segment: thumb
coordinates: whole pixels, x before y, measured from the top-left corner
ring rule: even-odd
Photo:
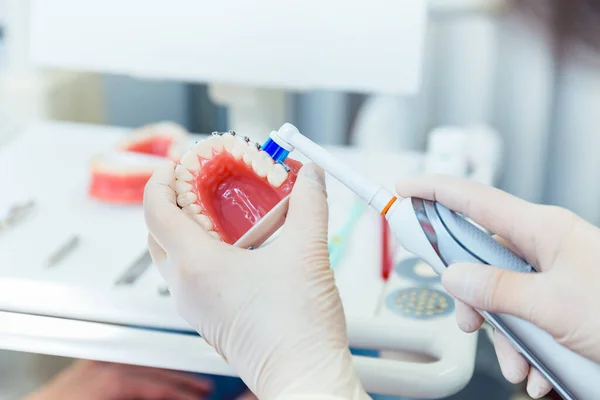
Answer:
[[[450,266],[444,273],[442,277],[442,284],[451,295],[476,309],[497,313],[509,314],[531,322],[532,313],[538,303],[547,301],[542,297],[547,290],[541,287],[540,282],[543,278],[542,274],[517,272],[481,264],[456,264]]]
[[[321,236],[327,241],[328,210],[325,177],[322,169],[312,163],[307,163],[299,171],[298,176],[291,193],[285,227],[285,234],[296,236],[300,235]]]

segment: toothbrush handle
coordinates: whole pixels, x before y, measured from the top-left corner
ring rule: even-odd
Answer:
[[[503,333],[517,350],[537,369],[549,380],[557,392],[565,399],[600,399],[600,365],[582,356],[559,344],[551,335],[529,322],[510,315],[480,311],[485,319],[496,329]],[[515,271],[535,273],[534,269],[514,253],[497,242],[488,234],[459,215],[438,203],[419,199],[411,199],[418,220],[429,242],[445,266],[458,262],[472,262],[486,264]]]

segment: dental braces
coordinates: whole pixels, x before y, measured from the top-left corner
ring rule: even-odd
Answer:
[[[259,143],[252,141],[249,137],[240,135],[235,132],[235,131],[231,130],[227,132],[223,132],[215,131],[211,133],[211,136],[222,136],[226,134],[230,134],[235,137],[238,138],[242,139],[246,143],[254,145],[259,151],[263,148],[262,147]]]
[[[258,143],[251,140],[249,137],[240,135],[235,132],[236,131],[230,130],[227,132],[212,131],[211,136],[222,136],[226,134],[230,134],[236,138],[238,138],[242,139],[246,143],[254,145],[259,151],[262,150],[262,146]],[[289,173],[291,169],[288,165],[283,162],[279,164],[281,164],[285,170],[285,171]]]

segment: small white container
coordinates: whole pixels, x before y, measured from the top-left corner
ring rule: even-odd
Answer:
[[[468,132],[461,128],[449,126],[435,128],[429,135],[425,160],[425,173],[431,174],[436,173],[447,174],[462,177],[466,177],[468,173],[469,137]]]

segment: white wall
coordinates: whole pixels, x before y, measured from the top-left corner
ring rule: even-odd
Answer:
[[[583,217],[599,225],[600,223],[600,55],[593,56],[581,52],[571,57],[561,69],[556,81],[556,102],[553,123],[553,139],[550,153],[547,162],[545,199],[550,202],[573,210]]]

